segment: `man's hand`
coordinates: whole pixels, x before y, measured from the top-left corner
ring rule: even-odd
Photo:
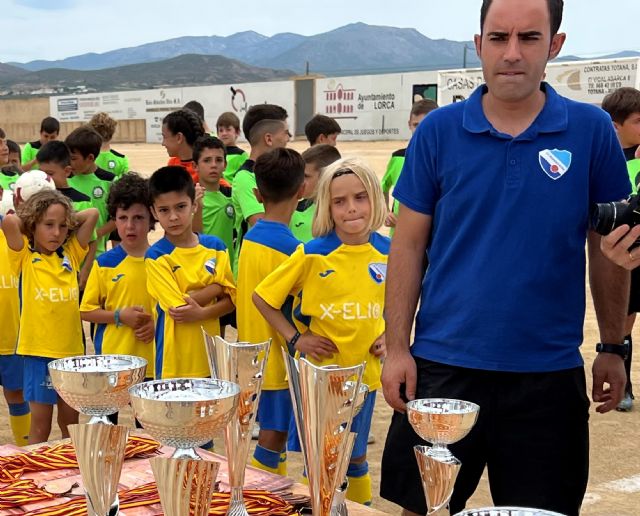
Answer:
[[[599,413],[605,413],[615,409],[624,396],[624,391],[627,379],[623,360],[620,356],[610,353],[599,353],[594,361],[592,369],[593,381],[592,398],[595,403],[602,403],[595,409]],[[605,383],[609,385],[605,389]]]
[[[609,260],[626,269],[630,270],[634,269],[640,265],[640,249],[631,250],[630,248],[640,236],[640,224],[630,229],[628,225],[622,225],[601,239],[600,246],[602,252]]]
[[[147,322],[135,330],[135,335],[137,339],[145,343],[150,343],[154,339],[155,333],[155,327],[153,319],[150,318]]]
[[[189,296],[184,296],[186,304],[173,308],[169,308],[169,314],[176,323],[185,323],[205,320],[206,316],[205,310],[194,299]]]
[[[370,348],[369,352],[378,358],[385,359],[386,355],[385,332],[376,339]]]
[[[386,217],[385,220],[385,226],[393,228],[396,226],[397,221],[397,217],[393,212],[389,212]]]
[[[316,361],[321,361],[325,357],[331,357],[333,354],[338,352],[338,349],[334,343],[330,340],[328,338],[316,335],[309,330],[299,337],[295,345],[296,351],[308,355]]]
[[[402,350],[394,348],[398,350],[388,354],[382,370],[382,381],[384,398],[393,409],[400,412],[406,412],[406,403],[401,394],[401,387],[404,383],[405,396],[408,401],[415,399],[417,376],[417,367],[414,359],[408,350]]]
[[[135,330],[136,330],[152,320],[151,315],[144,312],[144,308],[139,305],[128,307],[120,310],[119,318],[122,323],[123,324]]]

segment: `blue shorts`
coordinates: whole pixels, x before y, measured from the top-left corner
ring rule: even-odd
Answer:
[[[13,354],[11,355],[0,355],[0,384],[4,388],[8,390],[14,391],[23,389],[23,357],[18,355]]]
[[[352,453],[350,458],[359,458],[366,455],[368,438],[375,404],[376,395],[377,391],[371,391],[368,395],[358,415],[354,418],[351,428],[351,432],[356,432],[357,434]],[[302,449],[300,444],[294,417],[292,416],[290,424],[287,448],[287,450],[301,452]]]
[[[285,432],[289,430],[290,421],[293,416],[292,402],[288,388],[277,390],[263,390],[260,398],[257,416],[261,429],[274,431]]]
[[[55,359],[45,357],[29,356],[24,356],[24,391],[23,393],[25,401],[53,405],[57,404],[59,398],[57,393],[52,386],[48,368],[48,363]]]

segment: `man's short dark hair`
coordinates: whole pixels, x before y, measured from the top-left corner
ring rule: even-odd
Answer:
[[[250,145],[254,146],[258,144],[265,134],[270,133],[275,133],[275,132],[286,128],[285,122],[281,120],[271,119],[262,119],[254,124],[251,130],[248,138]]]
[[[200,102],[194,100],[187,102],[183,107],[183,109],[186,109],[190,110],[196,114],[197,114],[200,119],[204,121],[204,108],[203,106]]]
[[[206,149],[219,149],[223,151],[223,155],[226,160],[226,148],[223,142],[219,138],[209,135],[205,135],[198,138],[194,144],[192,158],[193,156],[193,161],[197,164],[201,156],[202,152]]]
[[[242,126],[244,135],[248,141],[250,137],[251,130],[256,123],[262,120],[268,119],[285,121],[288,115],[286,110],[280,106],[272,104],[259,104],[250,107],[243,118]]]
[[[318,144],[307,149],[301,154],[305,164],[312,164],[318,168],[323,168],[342,158],[341,155],[337,148],[332,145],[326,144]]]
[[[322,135],[328,136],[332,134],[337,134],[341,133],[341,127],[335,119],[321,114],[315,114],[307,123],[304,128],[305,134],[311,146],[314,145],[319,137]]]
[[[236,131],[240,132],[240,121],[238,117],[235,113],[231,112],[223,112],[218,118],[216,122],[216,130],[220,127],[233,127]]]
[[[93,155],[96,159],[100,153],[102,142],[102,138],[90,125],[84,125],[77,128],[66,137],[65,142],[68,147],[70,152],[77,152],[81,154],[83,158],[87,158],[89,155]]]
[[[549,12],[550,19],[551,37],[558,33],[562,21],[564,0],[546,0]],[[481,33],[483,33],[485,20],[489,9],[493,0],[483,0],[481,8],[480,17]]]
[[[254,171],[258,190],[265,202],[278,203],[295,197],[304,180],[304,161],[299,153],[292,149],[282,148],[276,148],[260,156],[256,161]]]
[[[418,116],[425,115],[439,107],[437,103],[433,100],[429,99],[422,99],[413,103],[410,113],[410,116]]]
[[[632,114],[640,113],[640,90],[630,87],[622,87],[606,95],[602,102],[602,109],[609,113],[613,121],[619,124],[623,124]]]
[[[173,192],[180,193],[185,193],[193,201],[195,201],[195,186],[192,178],[185,168],[178,166],[165,166],[155,171],[149,179],[149,190],[150,202],[154,203],[157,197],[160,195]]]
[[[19,145],[15,141],[8,139],[6,142],[7,146],[9,150],[9,153],[16,153],[21,154],[21,149]]]
[[[142,177],[134,172],[129,172],[112,184],[107,201],[107,210],[111,219],[115,219],[118,208],[125,210],[129,209],[133,204],[140,204],[150,209],[151,203],[149,188],[149,180]],[[149,209],[150,219],[150,229],[153,229],[155,223]]]
[[[60,129],[60,123],[56,118],[52,117],[45,117],[41,122],[40,133],[45,132],[49,134],[54,133],[59,133]]]
[[[57,140],[53,140],[48,142],[37,151],[36,159],[38,163],[52,163],[60,166],[65,167],[70,165],[70,151],[68,146],[64,142]]]

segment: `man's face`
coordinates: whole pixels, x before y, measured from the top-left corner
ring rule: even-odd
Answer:
[[[411,134],[413,134],[422,120],[426,117],[426,114],[423,114],[419,115],[411,115],[408,124],[408,126],[411,132]]]
[[[640,145],[640,111],[632,114],[621,124],[614,122],[614,126],[617,132],[621,144],[623,148],[628,148],[636,145]]]
[[[58,136],[58,132],[56,131],[50,133],[45,131],[41,131],[40,136],[40,141],[43,145],[50,141],[55,140],[57,140]]]
[[[482,62],[483,73],[491,96],[503,102],[519,102],[529,98],[537,92],[548,60],[558,56],[565,38],[565,34],[557,34],[552,37],[550,33],[550,18],[547,0],[494,0],[488,11],[482,33],[475,36],[476,50]]]

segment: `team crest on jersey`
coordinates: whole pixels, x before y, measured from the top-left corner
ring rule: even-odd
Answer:
[[[368,270],[371,277],[376,283],[380,284],[384,282],[386,278],[387,264],[383,263],[370,263],[368,266]]]
[[[212,258],[208,260],[207,260],[204,265],[205,269],[211,274],[215,274],[216,266],[217,262],[216,259]]]
[[[572,153],[566,150],[552,149],[546,149],[539,152],[539,163],[542,169],[551,179],[556,180],[563,176],[569,169],[572,161]]]
[[[108,163],[108,168],[111,169],[115,169],[116,165],[116,162],[113,160],[109,160]]]
[[[70,272],[74,271],[73,270],[71,263],[68,257],[66,256],[64,256],[62,262],[62,267],[66,270]]]
[[[92,193],[93,197],[97,199],[102,198],[104,195],[104,190],[102,187],[98,186],[97,186],[93,188]]]
[[[232,204],[228,204],[225,208],[225,214],[230,218],[234,218],[235,216],[235,212],[234,208]]]

